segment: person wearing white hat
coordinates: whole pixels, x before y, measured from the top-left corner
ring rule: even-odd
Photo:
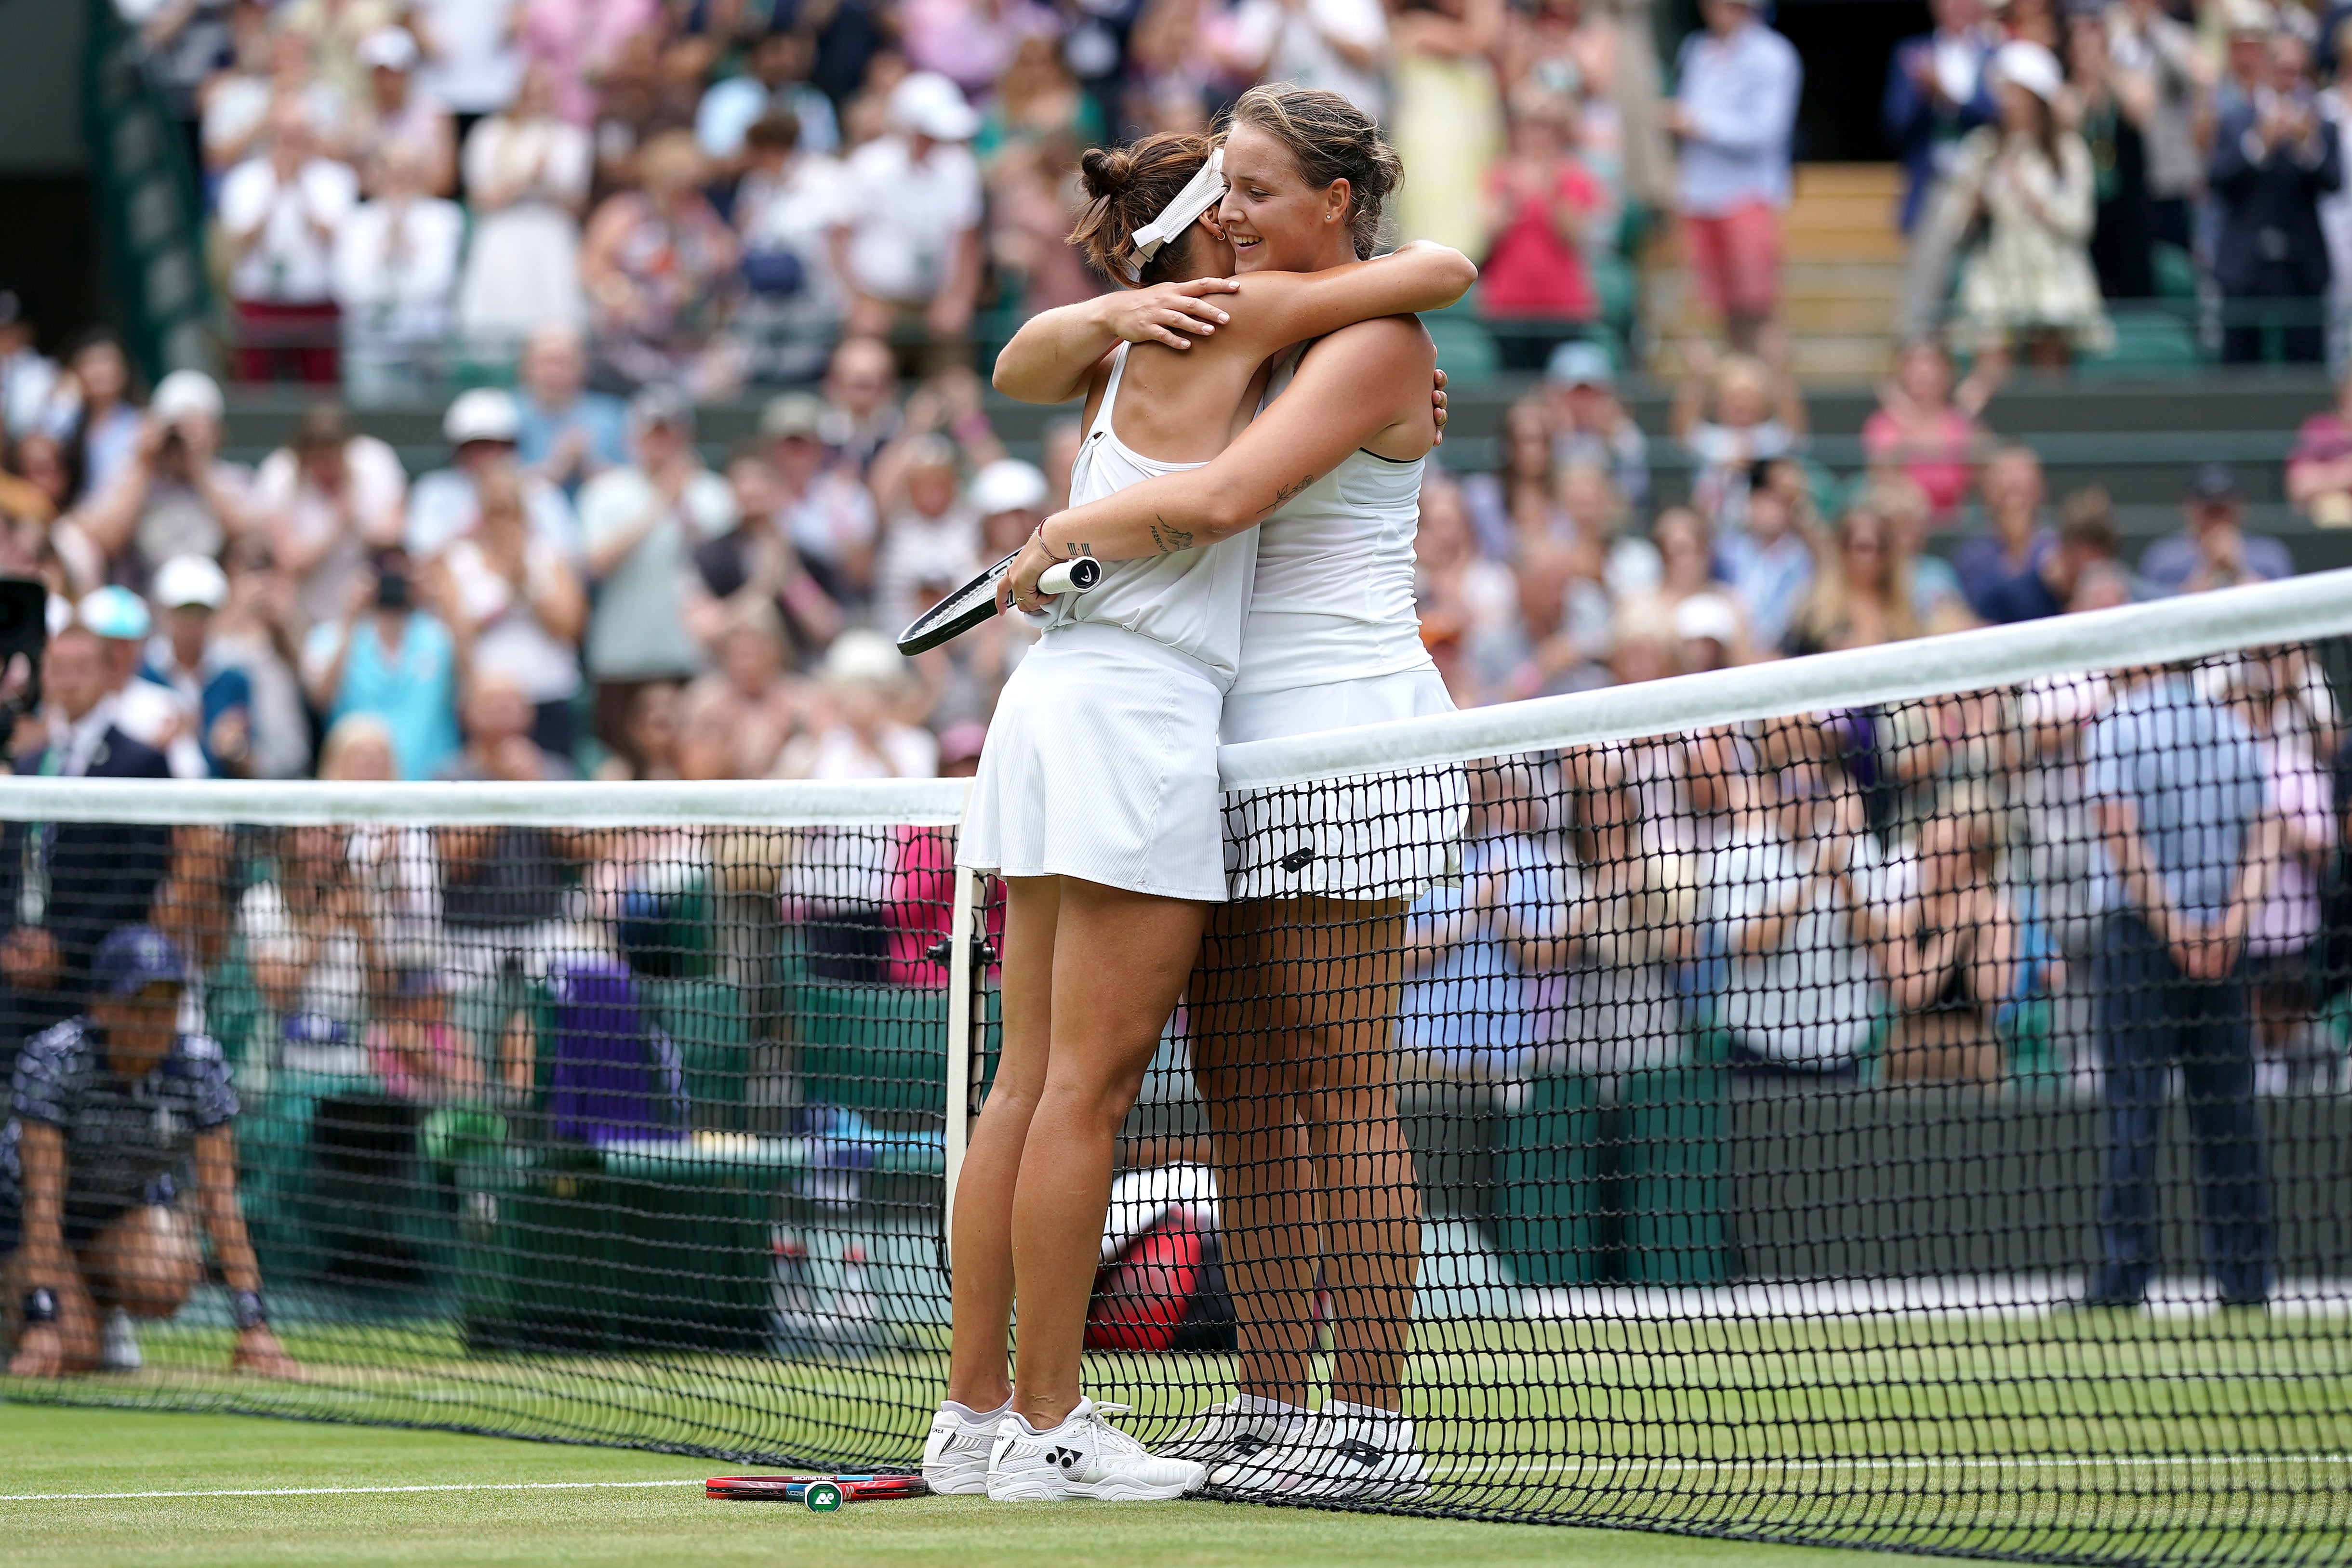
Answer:
[[[112,695],[112,723],[129,737],[164,754],[173,778],[202,779],[212,772],[197,737],[198,716],[173,690],[144,677],[140,664],[154,622],[146,602],[130,589],[110,585],[84,595],[75,605],[75,623],[103,640]]]
[[[978,165],[967,145],[980,120],[952,80],[919,70],[903,78],[891,92],[887,109],[889,133],[863,146],[847,160],[844,185],[854,195],[833,239],[836,272],[853,294],[848,331],[887,337],[902,316],[916,319],[935,344],[959,341],[969,329],[981,276],[982,183]]]
[[[213,643],[210,634],[214,618],[226,601],[230,587],[224,570],[209,557],[188,555],[168,559],[155,575],[150,597],[161,623],[147,642],[142,680],[176,696],[184,715],[194,716],[193,736],[202,748],[209,775],[217,778],[252,777],[254,716],[253,684],[249,674]]]
[[[201,371],[181,369],[163,377],[155,389],[133,457],[118,477],[74,514],[69,527],[112,564],[110,575],[141,586],[164,559],[185,553],[217,555],[229,539],[246,532],[251,520],[252,473],[218,456],[225,402],[217,383]]]
[[[1963,138],[1922,244],[1938,246],[1948,255],[1979,216],[1987,220],[1988,235],[1981,252],[1966,271],[1959,294],[1960,335],[1979,352],[2021,351],[2038,365],[2062,366],[2077,351],[2098,351],[2113,340],[2088,249],[2095,219],[2094,172],[2087,145],[2065,122],[2063,71],[2054,55],[2039,44],[2019,39],[2003,44],[1987,68],[2000,118]]]
[[[368,94],[358,113],[352,145],[380,160],[397,148],[413,156],[425,193],[446,197],[457,191],[457,152],[454,127],[448,111],[416,89],[415,74],[423,57],[415,38],[403,26],[383,26],[364,37],[356,52],[357,62],[368,72]]]
[[[484,468],[513,459],[521,432],[521,413],[512,394],[499,388],[475,388],[452,401],[444,417],[443,433],[454,451],[451,466],[421,476],[411,487],[404,543],[410,554],[421,561],[436,556],[454,539],[472,530],[478,519],[478,476]],[[576,561],[582,551],[572,508],[560,489],[534,474],[524,479],[525,502],[534,536],[544,539]]]

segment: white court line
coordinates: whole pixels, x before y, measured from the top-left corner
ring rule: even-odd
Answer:
[[[426,1493],[558,1490],[639,1489],[704,1484],[702,1478],[678,1478],[656,1480],[596,1481],[554,1481],[515,1483],[480,1483],[193,1490],[156,1490],[133,1492],[0,1495],[0,1502],[65,1500],[108,1500],[168,1499]]]
[[[1637,1457],[1599,1457],[1575,1460],[1553,1459],[1488,1468],[1466,1466],[1440,1468],[1435,1479],[1450,1480],[1589,1469],[1664,1471],[1699,1471],[1715,1469],[1820,1471],[1861,1469],[1909,1470],[1937,1469],[2083,1469],[2101,1466],[2138,1467],[2235,1465],[2352,1465],[2352,1454],[2288,1455],[2171,1455],[1873,1457],[1821,1459],[1744,1458],[1707,1459],[1646,1459]]]

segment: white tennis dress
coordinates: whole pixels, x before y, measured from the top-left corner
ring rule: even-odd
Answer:
[[[1227,893],[1215,753],[1223,705],[1237,672],[1259,544],[1244,536],[1171,555],[1105,563],[1102,580],[1090,592],[1054,599],[1044,635],[1006,684],[991,725],[959,840],[958,864],[1008,876],[1066,875],[1161,896],[1223,902]],[[1116,435],[1112,421],[1130,346],[1118,349],[1103,399],[1072,471],[1071,505],[1081,506],[1147,479],[1202,465],[1155,461],[1131,451]]]
[[[1414,544],[1425,459],[1395,461],[1359,449],[1258,527],[1255,581],[1244,624],[1240,674],[1225,699],[1220,737],[1229,743],[1272,738],[1454,711],[1454,704],[1421,638],[1414,591]],[[1238,792],[1226,803],[1226,856],[1232,898],[1325,895],[1358,899],[1409,898],[1458,872],[1457,843],[1467,820],[1466,778],[1460,768],[1423,768],[1280,789]],[[1279,366],[1260,411],[1291,383],[1303,348]]]

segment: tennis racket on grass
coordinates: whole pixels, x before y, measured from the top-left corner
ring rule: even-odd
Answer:
[[[1017,551],[1003,558],[917,618],[896,640],[900,653],[910,656],[941,645],[994,617],[996,595],[1002,579],[1018,555]],[[1067,592],[1083,593],[1097,584],[1103,573],[1099,563],[1091,558],[1080,557],[1051,566],[1040,578],[1040,591],[1054,597]]]
[[[706,1497],[715,1500],[807,1502],[810,1488],[830,1486],[837,1490],[843,1500],[886,1500],[929,1496],[929,1487],[919,1475],[844,1474],[828,1476],[743,1476],[709,1478],[706,1482]]]

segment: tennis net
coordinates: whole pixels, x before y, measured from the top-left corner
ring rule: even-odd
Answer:
[[[2057,1562],[2342,1561],[2352,1517],[2352,924],[2342,808],[2352,576],[2338,574],[2091,615],[1225,750],[1234,884],[1129,1119],[1089,1331],[1091,1391],[1135,1405],[1139,1436],[1162,1442],[1236,1391],[1305,1406],[1402,1410],[1425,1471],[1377,1485],[1286,1460],[1233,1477],[1235,1496]],[[0,876],[39,848],[64,969],[47,990],[10,993],[18,1023],[76,1011],[71,862],[106,858],[196,976],[185,1010],[232,1069],[240,1210],[297,1383],[232,1373],[233,1297],[215,1282],[135,1330],[138,1369],[0,1383],[5,1398],[163,1406],[436,1427],[826,1468],[910,1467],[944,1383],[947,1302],[942,1207],[993,1065],[1002,891],[951,868],[962,784],[172,787],[22,779],[0,785]],[[94,1246],[142,1191],[68,1176],[68,1228]],[[21,1045],[17,1092],[60,1093],[70,1029]]]

